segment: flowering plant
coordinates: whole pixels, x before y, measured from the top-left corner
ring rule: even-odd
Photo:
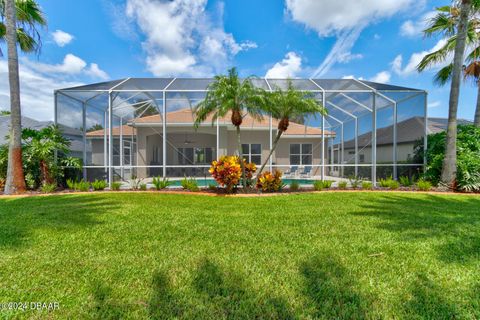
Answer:
[[[238,156],[222,156],[217,160],[212,162],[209,172],[219,185],[225,187],[227,193],[232,193],[240,182],[242,173],[240,164]],[[247,185],[252,183],[251,182],[254,174],[256,170],[256,165],[253,163],[248,163],[244,160],[246,180],[247,180]]]
[[[280,191],[284,186],[284,185],[281,178],[282,174],[282,172],[276,170],[272,173],[268,171],[267,171],[263,173],[257,178],[257,181],[256,188],[264,192],[271,192]]]

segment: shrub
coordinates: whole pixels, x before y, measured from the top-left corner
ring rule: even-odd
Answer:
[[[373,184],[369,181],[363,181],[362,184],[362,189],[368,190],[372,190],[373,188]]]
[[[345,181],[342,181],[338,182],[338,188],[341,189],[346,189],[347,187],[347,182]]]
[[[132,175],[130,182],[131,189],[134,190],[139,190],[143,180],[142,178],[138,178],[134,175]]]
[[[121,189],[120,188],[122,184],[119,182],[112,182],[111,186],[111,190],[117,191]]]
[[[193,178],[189,178],[185,177],[181,182],[181,185],[183,189],[188,190],[194,192],[199,191],[199,189],[198,182]]]
[[[464,191],[480,191],[480,178],[478,173],[480,172],[480,129],[472,125],[459,125],[457,129],[457,171],[456,184],[458,189]],[[428,140],[426,157],[427,159],[427,169],[425,173],[425,179],[436,185],[440,182],[442,166],[445,153],[445,149],[446,131],[434,134],[428,135],[427,140]],[[419,163],[423,162],[423,139],[416,142],[415,151],[415,156],[414,160]]]
[[[91,183],[93,190],[98,191],[104,190],[107,186],[107,182],[104,180],[98,180],[96,179],[95,181]]]
[[[432,186],[431,182],[428,181],[423,179],[419,179],[416,184],[418,189],[422,191],[429,191],[432,187]]]
[[[71,179],[67,179],[66,182],[67,188],[71,190],[76,190],[76,186],[77,182]]]
[[[284,186],[284,185],[281,178],[282,174],[282,172],[276,170],[272,173],[268,171],[263,172],[258,178],[257,176],[257,182],[256,186],[258,190],[260,190],[264,192],[273,192],[280,191]]]
[[[209,183],[208,185],[208,189],[212,191],[216,191],[217,189],[217,185],[213,183]]]
[[[329,180],[315,180],[313,184],[314,190],[319,191],[320,191],[326,188],[330,188],[332,185],[333,181]]]
[[[146,191],[147,189],[147,185],[145,183],[141,183],[139,186],[139,189],[142,191]]]
[[[163,177],[163,178],[158,177],[154,177],[152,181],[152,185],[153,184],[155,189],[157,190],[161,190],[166,188],[171,185],[171,183],[168,178]]]
[[[359,187],[361,182],[361,179],[356,176],[351,176],[350,178],[349,176],[349,181],[352,188],[355,189]]]
[[[0,178],[0,191],[3,191],[5,186],[5,182],[6,182],[4,178]]]
[[[298,191],[300,189],[300,185],[298,181],[294,180],[290,183],[289,188],[292,191]]]
[[[411,179],[407,176],[400,176],[399,179],[400,184],[405,187],[409,187],[413,185],[413,179]]]
[[[46,193],[52,193],[56,191],[57,185],[54,183],[45,183],[47,184],[43,184],[40,189],[41,189],[41,192]]]
[[[90,191],[90,183],[86,181],[82,180],[80,182],[76,183],[76,185],[75,190],[79,191],[86,192]]]
[[[216,181],[219,185],[225,188],[227,193],[232,193],[237,187],[240,182],[242,173],[240,164],[238,156],[221,156],[217,161],[213,161],[209,171],[212,176]],[[254,163],[248,163],[244,162],[245,166],[245,171],[246,175],[247,185],[251,186],[253,174],[256,172],[256,167]]]
[[[388,187],[392,190],[396,190],[400,187],[400,183],[398,181],[394,180],[390,180],[389,185]]]

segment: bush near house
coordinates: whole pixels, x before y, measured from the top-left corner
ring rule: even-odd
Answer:
[[[457,129],[457,189],[461,191],[467,191],[480,192],[480,128],[470,125],[459,125]],[[423,178],[432,182],[435,186],[440,182],[441,172],[445,151],[445,146],[446,132],[427,135],[427,150],[426,154],[427,162],[427,169]],[[415,153],[415,161],[423,161],[424,152],[423,151],[423,140],[416,142]]]
[[[238,156],[222,156],[217,160],[212,162],[211,166],[209,171],[212,176],[221,187],[224,187],[227,193],[231,193],[234,192],[241,180],[241,175],[242,175],[240,162]],[[253,163],[248,163],[244,161],[247,186],[251,186],[252,182],[253,175],[256,171],[256,165]]]
[[[281,178],[282,174],[282,172],[275,170],[273,173],[268,171],[262,172],[258,178],[257,176],[257,182],[256,186],[258,190],[260,190],[264,192],[276,192],[281,190],[284,186],[283,182]]]

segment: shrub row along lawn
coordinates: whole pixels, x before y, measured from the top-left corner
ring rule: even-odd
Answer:
[[[370,318],[446,318],[467,319],[480,318],[480,197],[460,195],[442,195],[362,192],[291,195],[243,198],[131,193],[56,196],[0,199],[0,302],[59,302],[59,309],[51,312],[0,310],[0,318],[54,318],[77,319],[89,318],[218,319],[262,318],[266,319],[327,318],[353,319]]]

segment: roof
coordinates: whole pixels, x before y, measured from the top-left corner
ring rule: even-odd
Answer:
[[[397,143],[412,143],[424,136],[424,117],[413,117],[397,123]],[[427,133],[430,134],[445,131],[447,128],[448,119],[444,118],[428,118],[427,124],[428,126]],[[377,145],[393,144],[393,125],[377,129]],[[361,148],[370,144],[372,139],[370,132],[358,136],[358,147]],[[353,139],[344,142],[344,149],[350,149],[355,147],[355,140]],[[459,119],[457,124],[472,124],[472,122],[464,119]]]
[[[184,91],[207,90],[209,85],[214,81],[214,78],[126,78],[74,87],[59,89],[59,91],[68,91],[72,92],[77,91],[103,91],[107,92],[112,91]],[[300,90],[311,90],[333,92],[340,90],[362,90],[371,91],[372,89],[379,90],[394,90],[423,91],[421,90],[397,86],[354,79],[298,79],[289,79],[295,87]],[[288,79],[251,78],[254,85],[261,88],[266,89],[278,87],[285,88],[288,82]]]
[[[181,109],[175,111],[169,112],[166,117],[169,124],[192,124],[194,120],[193,112],[189,109]],[[321,129],[297,123],[291,121],[288,129],[284,134],[285,136],[306,135],[322,135],[322,130]],[[161,126],[162,122],[160,115],[152,115],[139,118],[127,125],[122,125],[123,134],[128,135],[135,134],[132,126],[136,126],[139,124],[149,124]],[[253,119],[250,115],[246,115],[243,120],[242,127],[261,128],[269,128],[269,118],[267,117],[260,121]],[[219,124],[230,125],[231,112],[225,116],[219,119]],[[87,133],[87,136],[104,136],[104,130],[102,129]],[[115,136],[120,134],[120,127],[118,126],[112,128],[112,134]],[[278,124],[278,120],[272,118],[272,125],[275,129]],[[212,116],[208,116],[204,123],[210,124],[212,121]],[[329,131],[325,131],[325,135],[332,135],[336,133]]]
[[[65,136],[71,140],[70,151],[83,151],[83,142],[79,141],[72,138],[81,138],[83,133],[79,130],[62,125],[58,125]],[[40,130],[55,123],[52,121],[38,121],[28,117],[22,115],[21,122],[23,128],[30,128],[36,130]],[[6,115],[4,116],[0,116],[0,145],[7,143],[6,137],[9,133],[10,121],[10,115]]]

